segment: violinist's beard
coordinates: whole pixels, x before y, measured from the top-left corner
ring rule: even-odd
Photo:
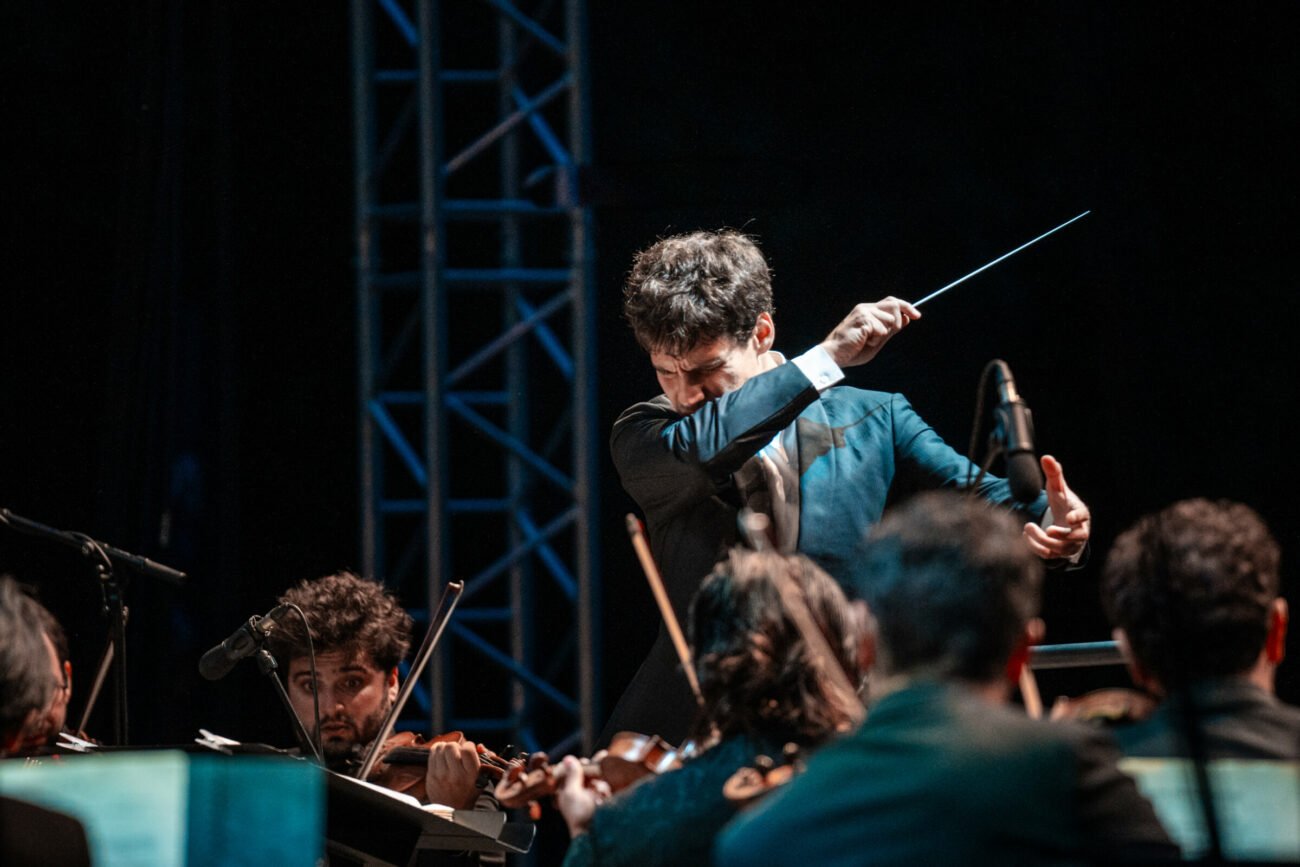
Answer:
[[[358,723],[352,715],[342,711],[326,717],[322,717],[320,731],[322,752],[327,766],[341,765],[349,759],[357,758],[377,735],[380,727],[391,706],[386,700],[373,712]]]

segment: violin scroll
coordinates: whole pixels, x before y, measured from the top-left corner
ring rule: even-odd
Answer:
[[[1092,691],[1075,698],[1059,697],[1050,710],[1050,720],[1073,720],[1110,726],[1121,725],[1147,719],[1157,707],[1158,701],[1147,693],[1127,688],[1105,688]]]
[[[723,796],[737,809],[745,809],[773,789],[787,782],[805,768],[801,749],[796,743],[787,743],[782,749],[782,763],[778,764],[771,757],[764,755],[756,756],[751,765],[738,769],[723,786]]]

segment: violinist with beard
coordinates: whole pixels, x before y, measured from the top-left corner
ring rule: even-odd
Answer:
[[[286,617],[268,637],[268,648],[280,664],[292,706],[305,728],[315,736],[315,695],[319,700],[320,723],[319,738],[327,768],[349,775],[379,731],[399,691],[398,665],[410,648],[413,621],[396,599],[379,584],[344,571],[294,585],[278,601],[300,607],[310,625],[317,677],[313,680],[308,645],[300,618]],[[430,743],[424,779],[402,789],[424,803],[436,803],[462,810],[499,808],[494,799],[478,785],[482,766],[476,744],[463,739]]]

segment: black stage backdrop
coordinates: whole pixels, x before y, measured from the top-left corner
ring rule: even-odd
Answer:
[[[1266,4],[1056,4],[987,10],[937,4],[902,11],[873,4],[793,4],[761,14],[753,3],[590,3],[600,326],[600,418],[605,429],[624,406],[656,391],[650,369],[619,321],[620,280],[633,252],[664,233],[732,225],[758,236],[776,271],[778,346],[797,353],[822,337],[856,302],[893,294],[914,300],[1087,208],[1092,215],[927,306],[924,316],[849,383],[904,392],[946,439],[965,450],[979,369],[992,357],[1008,359],[1034,412],[1042,447],[1063,458],[1069,480],[1094,508],[1095,562],[1083,572],[1051,576],[1045,597],[1050,642],[1106,638],[1096,590],[1100,562],[1113,536],[1142,513],[1189,495],[1240,498],[1261,510],[1284,545],[1286,585],[1294,596],[1298,482],[1286,407],[1300,379],[1292,358],[1297,305],[1288,238],[1295,225],[1296,54],[1282,12]],[[251,665],[215,685],[197,678],[197,656],[294,581],[358,563],[349,50],[345,4],[150,3],[9,4],[4,19],[5,256],[0,394],[0,506],[60,528],[76,529],[191,572],[183,590],[138,580],[129,586],[133,743],[187,741],[200,725],[247,740],[288,741],[288,727]],[[606,457],[602,460],[603,610],[621,626],[604,640],[606,707],[650,643],[657,619],[621,528],[630,506]],[[97,588],[75,556],[0,530],[0,567],[34,584],[71,630],[82,689],[104,638]],[[1280,682],[1284,697],[1300,701],[1300,683],[1289,665]],[[90,728],[108,726],[106,703]],[[1077,678],[1045,689],[1078,690]]]

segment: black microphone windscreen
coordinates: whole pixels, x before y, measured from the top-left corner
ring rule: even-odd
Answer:
[[[1007,476],[1012,496],[1018,501],[1024,503],[1032,503],[1039,497],[1043,486],[1043,479],[1038,461],[1032,452],[1018,451],[1007,457]]]
[[[209,680],[218,680],[230,673],[238,662],[240,658],[232,656],[223,643],[207,651],[200,660],[198,668],[202,677]]]

